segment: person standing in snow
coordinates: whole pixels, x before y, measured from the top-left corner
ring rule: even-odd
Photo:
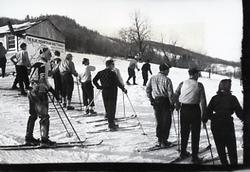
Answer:
[[[49,63],[51,56],[50,50],[46,47],[47,48],[43,48],[42,53],[39,58],[40,58],[33,66],[32,68],[34,68],[31,75],[31,82],[32,88],[29,93],[28,91],[29,107],[29,111],[30,115],[28,119],[25,139],[25,143],[28,145],[38,145],[40,142],[41,146],[50,146],[55,144],[56,143],[50,140],[49,139],[49,123],[48,104],[49,106],[48,97],[48,92],[51,92],[57,99],[55,92],[48,82],[48,72],[50,64]],[[40,119],[40,126],[41,142],[33,137],[33,133],[35,122],[37,118],[38,116]]]
[[[154,112],[157,124],[156,129],[156,135],[158,139],[159,146],[162,147],[166,147],[172,145],[170,144],[172,143],[168,142],[169,134],[171,126],[171,114],[174,108],[173,95],[173,89],[172,82],[168,76],[169,70],[169,66],[166,64],[161,64],[159,67],[160,72],[158,74],[151,77],[147,85],[146,90],[147,96],[150,100],[151,104],[154,108]]]
[[[83,63],[83,67],[81,71],[80,73],[79,71],[79,80],[81,84],[83,100],[83,103],[85,107],[86,114],[96,114],[96,112],[94,110],[94,105],[95,107],[94,100],[94,91],[91,78],[91,72],[95,71],[96,68],[93,66],[89,65],[89,59],[87,58],[83,58],[82,65]]]
[[[128,68],[128,74],[129,76],[126,82],[129,86],[130,84],[129,80],[132,78],[133,78],[133,85],[137,85],[136,82],[135,67],[139,72],[140,68],[139,70],[137,63],[138,61],[138,57],[136,57],[131,60],[130,61]]]
[[[144,63],[141,69],[142,71],[142,76],[144,81],[143,82],[143,86],[146,86],[146,84],[148,80],[148,72],[152,75],[151,67],[149,63],[149,60],[146,60],[146,63]]]
[[[7,60],[5,54],[6,56],[7,51],[4,47],[2,42],[0,42],[0,66],[2,70],[2,78],[4,78],[5,74],[6,64]]]
[[[190,131],[191,129],[192,141],[192,161],[195,163],[200,163],[201,161],[202,160],[198,157],[199,145],[200,134],[201,124],[201,116],[205,113],[206,105],[206,99],[205,92],[203,84],[197,81],[199,76],[199,72],[196,68],[192,68],[188,70],[189,75],[189,79],[184,81],[180,83],[175,93],[176,97],[176,110],[180,110],[180,115],[181,137],[181,150],[180,157],[183,158],[191,155],[190,154],[190,153],[186,151]]]
[[[17,78],[19,85],[21,93],[21,95],[22,95],[26,96],[27,94],[24,89],[24,87],[23,83],[25,83],[26,89],[29,89],[29,83],[30,85],[28,74],[28,68],[32,67],[31,66],[30,59],[29,61],[28,53],[26,49],[27,48],[27,44],[26,43],[22,43],[20,46],[21,50],[13,56],[12,55],[11,60],[16,66]]]
[[[65,60],[62,61],[59,66],[60,75],[61,75],[62,88],[63,106],[68,108],[66,109],[69,110],[74,110],[74,108],[71,104],[72,95],[74,87],[74,81],[72,76],[73,74],[76,78],[78,75],[78,73],[76,72],[74,64],[72,60],[73,57],[71,53],[67,54]]]
[[[223,165],[228,165],[227,155],[225,150],[227,147],[230,163],[232,166],[238,164],[237,151],[235,132],[234,124],[232,115],[235,113],[240,120],[243,120],[242,109],[237,98],[231,93],[231,79],[224,79],[220,81],[218,90],[217,95],[213,96],[208,105],[207,110],[203,119],[203,122],[206,123],[210,118],[211,122],[211,128],[213,135],[215,143],[220,160]]]
[[[112,60],[107,60],[106,63],[106,68],[103,70],[98,72],[95,77],[94,76],[93,82],[97,89],[98,89],[102,90],[102,94],[104,105],[108,120],[108,126],[111,132],[117,130],[118,126],[119,125],[116,125],[114,121],[115,117],[116,110],[117,94],[117,87],[119,87],[126,95],[127,93],[127,91],[119,80],[115,72],[113,71],[114,67],[114,61]],[[100,81],[101,85],[97,82]]]
[[[60,101],[61,101],[62,91],[62,86],[61,77],[59,69],[60,62],[61,64],[60,52],[56,50],[54,53],[54,57],[52,61],[52,76],[54,80],[54,88],[56,92],[56,94]]]

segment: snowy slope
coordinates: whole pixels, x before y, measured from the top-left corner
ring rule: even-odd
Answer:
[[[86,122],[96,119],[103,119],[103,115],[92,117],[81,117],[82,113],[78,104],[74,104],[77,110],[67,112],[73,125],[82,139],[88,137],[90,142],[104,139],[104,143],[100,146],[83,149],[79,148],[71,149],[43,150],[19,151],[0,151],[0,163],[34,163],[77,162],[154,162],[167,163],[179,155],[175,148],[171,149],[147,153],[138,153],[135,149],[152,146],[156,143],[155,130],[155,121],[152,108],[146,96],[145,89],[142,85],[142,79],[141,72],[137,72],[137,83],[140,85],[132,86],[126,86],[128,92],[128,96],[139,118],[119,123],[119,126],[124,126],[134,124],[141,122],[143,128],[138,127],[131,130],[93,134],[88,134],[87,131],[95,131],[101,128],[106,128],[106,126],[102,127],[97,127]],[[28,104],[27,97],[16,97],[17,91],[8,90],[11,86],[14,79],[11,75],[5,78],[1,78],[0,91],[0,145],[23,143],[26,129],[26,124],[28,116]],[[63,141],[77,141],[76,136],[68,138],[59,118],[55,110],[50,109],[51,122],[50,123],[50,139],[60,142]],[[94,76],[100,70],[105,69],[105,57],[87,54],[72,53],[77,71],[81,70],[81,62],[84,57],[90,58],[90,64],[95,65],[97,69],[92,76]],[[208,102],[216,92],[220,80],[227,77],[213,74],[211,79],[207,78],[208,74],[202,73],[203,77],[198,80],[205,85],[207,100]],[[126,96],[124,96],[125,104],[125,115],[123,104],[123,94],[120,89],[118,93],[117,110],[116,117],[128,116],[134,114],[133,110]],[[169,75],[173,83],[174,91],[180,82],[188,78],[187,69],[171,68]],[[242,162],[242,150],[241,146],[242,142],[242,125],[239,120],[235,118],[235,124],[236,130],[239,161]],[[120,71],[124,80],[128,78],[127,71],[128,61],[116,59],[114,64]],[[241,92],[242,88],[238,79],[233,79],[232,86],[232,90],[242,104],[243,96]],[[104,114],[104,109],[101,95],[100,94],[95,99],[96,111]],[[207,146],[207,141],[204,129],[202,129],[200,143],[201,148]],[[72,101],[76,103],[79,102],[77,85],[75,83],[75,87]],[[172,125],[169,141],[173,141],[177,139],[173,124]],[[39,123],[37,120],[35,128],[34,136],[39,138]],[[154,75],[159,71],[157,65],[151,64],[152,71]],[[215,148],[210,129],[209,128],[210,139],[212,142],[214,154],[217,154]],[[177,117],[175,111],[174,119],[177,125]],[[142,135],[142,128],[147,135]],[[69,124],[67,124],[70,131],[72,131]],[[99,92],[95,89],[95,95]],[[139,63],[140,68],[143,63]],[[53,107],[51,103],[49,107]],[[211,155],[207,152],[207,156]]]

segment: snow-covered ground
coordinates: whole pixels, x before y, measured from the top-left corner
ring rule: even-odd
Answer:
[[[66,111],[72,123],[79,135],[81,139],[89,138],[86,143],[92,143],[100,140],[104,140],[103,144],[95,147],[81,148],[73,148],[38,150],[14,151],[0,151],[0,163],[53,163],[84,162],[134,162],[167,163],[177,157],[178,153],[175,148],[145,153],[139,153],[135,150],[142,148],[153,146],[157,140],[155,134],[155,120],[152,107],[146,96],[145,89],[142,85],[143,82],[141,72],[137,72],[137,81],[138,85],[126,86],[128,92],[128,96],[139,118],[118,123],[120,127],[138,123],[139,120],[143,128],[138,127],[130,130],[92,134],[86,133],[89,131],[95,131],[98,129],[105,128],[108,126],[96,127],[87,121],[98,119],[104,119],[103,115],[92,117],[82,117],[83,112],[79,111],[79,101],[77,85],[76,83],[73,95],[73,102],[76,108],[74,111]],[[14,77],[9,75],[8,77],[0,79],[0,145],[17,144],[23,143],[26,129],[26,125],[29,114],[28,111],[28,101],[27,97],[23,97],[17,96],[17,91],[10,90]],[[77,137],[74,135],[71,137],[67,137],[66,132],[55,110],[50,109],[50,139],[58,142],[71,141],[77,141]],[[94,65],[98,69],[93,73],[93,77],[100,70],[105,69],[105,57],[87,54],[72,53],[74,62],[77,70],[79,71],[82,65],[81,61],[85,57],[90,59],[90,64]],[[209,102],[212,96],[216,94],[220,80],[227,77],[213,74],[209,80],[207,73],[202,73],[202,77],[198,80],[204,84],[207,100]],[[126,95],[123,99],[123,94],[120,89],[118,93],[117,110],[116,117],[130,116],[134,113]],[[187,69],[171,68],[169,75],[173,83],[174,91],[180,82],[188,78],[188,74]],[[234,115],[236,131],[239,162],[242,163],[243,157],[241,145],[242,145],[242,124]],[[242,105],[243,100],[243,96],[241,92],[242,88],[239,79],[232,79],[232,90]],[[128,61],[115,59],[115,65],[120,71],[124,80],[128,78],[127,71]],[[96,111],[100,113],[104,113],[104,109],[101,95],[99,94],[95,99]],[[201,130],[200,148],[204,148],[208,145],[205,130]],[[169,141],[178,140],[174,128],[174,123],[172,123],[171,131]],[[211,133],[209,123],[207,124],[213,151],[215,157],[217,154]],[[34,137],[39,137],[39,120],[37,120],[34,132]],[[158,65],[151,64],[153,74],[159,73]],[[177,113],[173,112],[176,125],[177,125]],[[148,134],[142,136],[142,128]],[[124,111],[123,100],[125,101],[125,114]],[[206,152],[205,156],[209,157],[210,153]],[[68,122],[67,127],[72,131]],[[95,96],[99,91],[95,89]],[[189,143],[188,147],[189,151],[191,146]],[[139,63],[140,68],[143,63]],[[51,103],[49,107],[54,107]],[[65,116],[63,119],[66,121]]]

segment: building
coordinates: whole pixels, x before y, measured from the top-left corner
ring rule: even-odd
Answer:
[[[7,51],[8,51],[6,55],[7,61],[7,73],[9,69],[10,68],[14,68],[13,64],[9,61],[10,57],[20,50],[20,44],[24,42],[27,44],[27,50],[32,64],[33,63],[38,59],[36,58],[40,55],[40,50],[44,47],[48,47],[51,51],[53,54],[57,49],[61,54],[65,54],[65,38],[61,31],[48,19],[45,19],[40,21],[34,22],[26,22],[21,24],[9,25],[4,26],[0,27],[0,42],[2,42]]]

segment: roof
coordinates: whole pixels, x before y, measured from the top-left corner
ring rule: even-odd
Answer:
[[[27,22],[20,24],[16,24],[12,25],[13,28],[15,32],[22,31],[26,30],[30,28],[34,25],[38,24],[39,23],[43,21],[39,21],[37,22]],[[10,33],[10,31],[8,25],[6,25],[1,27],[0,28],[0,34],[5,33]]]

